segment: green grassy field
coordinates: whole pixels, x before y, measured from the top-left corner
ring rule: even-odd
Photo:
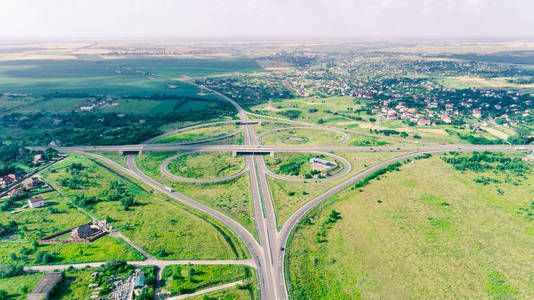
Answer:
[[[84,197],[95,197],[98,202],[86,208],[89,212],[101,220],[107,218],[113,226],[146,251],[162,259],[234,259],[246,256],[244,247],[233,234],[216,221],[173,200],[129,178],[116,174],[99,162],[79,155],[73,155],[48,170],[44,175],[50,182],[58,186],[61,179],[66,177],[65,168],[75,163],[81,163],[85,168],[83,172],[89,179],[89,183],[83,189]],[[114,181],[118,182],[134,199],[134,205],[126,211],[119,201],[107,201],[102,197],[102,193],[107,190],[112,190],[109,184]],[[67,196],[73,199],[82,191],[61,186],[61,191]]]
[[[343,153],[335,153],[345,158],[351,163],[352,169],[350,173],[343,177],[335,180],[324,182],[294,182],[286,181],[274,178],[268,177],[268,181],[276,213],[278,226],[280,226],[296,211],[307,202],[325,192],[329,189],[344,181],[362,171],[380,162],[396,156],[402,155],[402,153],[394,152],[347,152]]]
[[[396,145],[400,144],[400,142],[389,140],[383,139],[378,137],[374,137],[350,133],[349,135],[350,139],[349,140],[346,144],[348,146],[377,146]]]
[[[319,98],[313,97],[294,99],[286,99],[278,101],[272,103],[271,107],[265,104],[252,107],[251,110],[260,113],[271,116],[287,118],[284,114],[288,111],[299,111],[298,116],[295,120],[303,121],[317,124],[322,123],[326,125],[339,126],[345,126],[354,121],[358,118],[361,121],[366,121],[370,118],[364,112],[360,113],[355,111],[362,108],[366,105],[364,100],[354,100],[349,96],[334,96],[336,97]],[[346,115],[350,117],[342,116]]]
[[[232,124],[223,125],[204,127],[190,130],[167,136],[162,138],[155,141],[155,143],[175,143],[192,141],[211,138],[222,136],[228,134],[235,132],[238,128],[237,126]]]
[[[285,176],[301,178],[314,178],[326,177],[328,176],[327,172],[335,167],[330,167],[320,171],[318,170],[314,172],[312,169],[312,165],[310,162],[310,158],[318,157],[335,163],[339,166],[341,166],[336,173],[343,170],[342,163],[335,158],[320,154],[284,152],[276,152],[273,157],[267,156],[264,158],[266,165],[273,173]]]
[[[304,174],[308,174],[312,171],[311,164],[308,160],[317,155],[288,152],[278,152],[271,156],[265,156],[264,158],[266,166],[273,172],[280,175],[293,176],[304,178]]]
[[[501,299],[532,298],[534,294],[534,274],[530,264],[534,257],[531,250],[534,245],[534,225],[529,210],[534,182],[531,171],[524,177],[507,172],[456,170],[436,156],[403,165],[400,171],[386,174],[359,189],[345,191],[329,200],[309,215],[310,222],[301,223],[291,239],[287,256],[290,294],[296,299],[304,298],[323,299],[412,298],[440,299],[449,298],[478,299]],[[341,219],[328,223],[332,209],[340,214]]]
[[[116,151],[89,151],[89,153],[93,153],[107,158],[113,161],[126,168],[127,168],[127,155],[121,155]]]
[[[163,160],[175,154],[171,152],[155,152],[148,153],[136,158],[137,163],[139,168],[148,175],[197,201],[205,204],[224,213],[240,223],[254,235],[257,236],[255,224],[253,217],[253,209],[249,191],[249,180],[248,173],[232,180],[216,183],[202,184],[181,182],[177,182],[163,175],[159,171],[159,166]]]
[[[35,286],[42,277],[42,273],[34,273],[32,274],[26,274],[12,277],[8,278],[0,279],[0,290],[7,292],[8,298],[5,300],[22,300],[27,299],[27,296]]]
[[[244,289],[247,293],[249,298],[253,299],[255,292],[254,282],[255,278],[253,269],[247,266],[231,265],[174,265],[165,268],[162,277],[164,284],[164,288],[170,292],[172,296],[192,293],[201,290],[241,280],[246,280],[250,285],[250,289]]]
[[[213,141],[201,143],[198,144],[200,145],[242,145],[244,141],[244,136],[242,132],[238,132],[237,134],[229,137]]]
[[[256,134],[260,134],[266,131],[275,129],[279,129],[284,128],[292,126],[291,125],[279,123],[263,122],[261,123],[263,124],[254,124],[253,126],[256,133]]]
[[[89,297],[94,289],[87,287],[91,282],[91,274],[98,270],[94,269],[87,269],[85,270],[78,270],[66,271],[65,274],[66,279],[72,280],[72,283],[68,284],[64,281],[58,286],[57,291],[49,298],[54,300],[59,299],[85,299]]]
[[[253,298],[248,290],[244,289],[240,289],[239,287],[233,287],[229,288],[216,291],[212,292],[201,295],[194,296],[187,299],[194,300],[242,300],[257,299],[257,297]]]
[[[40,194],[49,206],[35,209],[25,209],[17,214],[11,214],[7,211],[0,211],[0,218],[4,224],[12,220],[19,224],[17,233],[0,242],[0,263],[31,265],[37,265],[46,263],[39,260],[39,252],[50,253],[52,257],[48,263],[54,264],[99,261],[110,259],[119,259],[138,260],[144,257],[120,239],[111,238],[107,236],[88,244],[84,243],[64,243],[40,244],[34,245],[33,242],[46,236],[60,232],[91,221],[91,219],[77,210],[67,201],[56,192]],[[24,200],[19,202],[21,206],[28,202]]]
[[[181,156],[171,161],[167,167],[170,173],[180,177],[193,178],[198,179],[217,178],[229,176],[242,170],[245,165],[243,157],[239,156],[233,157],[231,153],[225,152],[198,152],[192,154]]]
[[[283,131],[269,133],[261,137],[261,143],[264,145],[284,146],[291,145],[326,145],[335,143],[343,140],[343,136],[334,132],[319,129],[303,128],[294,128],[296,129],[281,130]]]

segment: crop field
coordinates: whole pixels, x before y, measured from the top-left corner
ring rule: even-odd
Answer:
[[[254,61],[246,59],[222,59],[216,60],[204,59],[107,59],[102,61],[78,60],[34,60],[4,61],[0,62],[0,92],[21,93],[28,93],[36,95],[52,94],[57,92],[62,93],[110,94],[119,95],[151,95],[156,94],[197,95],[201,91],[194,86],[179,81],[175,78],[182,76],[193,76],[240,71],[254,71],[262,69]]]
[[[167,185],[172,187],[177,191],[222,212],[240,223],[254,235],[257,235],[255,224],[253,217],[253,210],[250,193],[248,172],[237,178],[228,181],[224,181],[216,183],[207,183],[203,184],[197,183],[178,182],[166,177],[160,173],[159,168],[162,161],[176,153],[170,152],[155,152],[148,153],[136,158],[137,165],[144,173]]]
[[[334,132],[326,130],[307,128],[293,128],[295,129],[280,130],[282,131],[268,133],[261,137],[261,144],[266,145],[280,146],[289,145],[326,145],[335,143],[343,140],[343,136]]]
[[[203,127],[195,129],[189,130],[175,134],[163,137],[155,141],[155,143],[175,143],[186,142],[205,139],[218,137],[229,134],[235,132],[238,128],[238,126],[231,124],[223,125]]]
[[[172,296],[194,293],[196,291],[245,279],[248,283],[248,288],[243,289],[248,292],[249,299],[254,299],[255,291],[255,281],[254,270],[248,266],[232,265],[173,265],[165,268],[162,277],[164,284],[164,288],[170,292]]]
[[[403,165],[399,170],[382,175],[360,188],[348,189],[329,200],[311,213],[307,221],[301,223],[292,237],[287,258],[290,293],[297,298],[365,298],[409,298],[415,295],[422,298],[442,298],[499,299],[532,298],[534,294],[534,274],[530,264],[533,259],[534,233],[531,192],[534,186],[531,167],[521,162],[498,163],[510,156],[461,154],[443,156],[450,164],[442,160],[438,155]],[[479,162],[470,165],[469,161]]]
[[[171,77],[176,77],[185,76],[190,77],[225,74],[239,72],[243,73],[261,71],[262,69],[255,61],[244,57],[232,57],[230,58],[202,59],[188,58],[166,58],[128,59],[130,58],[109,60],[110,62],[156,73],[162,76]]]
[[[26,300],[28,295],[42,277],[42,273],[34,273],[32,274],[27,274],[6,278],[0,279],[0,290],[6,291],[9,300]]]
[[[82,205],[91,214],[100,219],[108,219],[112,225],[135,243],[148,252],[162,259],[236,259],[244,256],[243,247],[225,228],[210,218],[190,209],[158,192],[153,192],[148,188],[133,180],[113,172],[107,167],[99,162],[77,155],[73,155],[48,170],[44,175],[47,180],[59,188],[66,196]],[[82,178],[83,190],[83,197],[80,196],[80,190],[61,183],[69,180],[70,174],[65,170],[81,164],[82,168],[77,177]],[[113,200],[115,196],[106,192],[118,190],[110,185],[117,185],[122,192],[120,199],[133,199],[129,206],[125,206],[125,202]]]
[[[460,89],[473,88],[492,88],[499,89],[520,90],[524,92],[534,92],[534,84],[520,84],[507,81],[509,80],[513,80],[518,78],[500,77],[502,78],[486,78],[476,77],[460,76],[458,77],[447,77],[438,79],[438,83],[439,83],[448,88]]]
[[[380,162],[404,154],[397,152],[346,152],[342,153],[334,153],[345,158],[351,163],[352,169],[350,173],[343,177],[338,179],[326,182],[295,182],[285,181],[280,179],[268,177],[268,181],[276,214],[278,226],[282,224],[296,211],[303,205],[333,187],[362,171]]]
[[[244,168],[245,163],[243,157],[239,156],[233,157],[231,153],[225,152],[198,152],[191,154],[180,156],[170,162],[167,167],[170,173],[180,177],[200,179],[219,178],[229,176],[238,172]]]

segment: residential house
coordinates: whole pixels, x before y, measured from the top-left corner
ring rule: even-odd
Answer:
[[[417,123],[417,125],[422,126],[430,126],[432,124],[430,120],[419,120]]]
[[[33,164],[35,165],[41,162],[42,160],[42,155],[40,154],[36,154],[33,159]]]
[[[38,196],[40,197],[35,197],[28,200],[28,203],[31,208],[36,208],[43,207],[46,205],[44,200],[43,197]]]
[[[10,191],[9,191],[7,195],[10,197],[14,196],[15,195],[21,195],[25,193],[25,191],[17,187],[18,188],[15,188]]]
[[[450,117],[446,115],[442,115],[441,118],[442,121],[448,124],[450,124],[452,122]]]

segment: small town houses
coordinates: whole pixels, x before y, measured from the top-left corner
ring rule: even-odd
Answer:
[[[14,174],[9,174],[2,177],[0,177],[0,188],[4,188],[9,185],[19,180],[20,178],[18,175]]]

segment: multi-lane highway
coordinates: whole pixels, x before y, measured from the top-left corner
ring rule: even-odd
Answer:
[[[406,146],[379,146],[373,147],[351,146],[273,146],[251,145],[191,145],[169,144],[139,144],[133,145],[95,146],[54,147],[61,152],[100,151],[200,151],[234,151],[242,153],[275,152],[298,152],[321,151],[325,152],[332,151],[343,152],[366,151],[397,151],[401,152],[412,151],[496,151],[523,150],[534,150],[534,145],[517,146],[503,145],[469,145],[461,144]]]
[[[114,151],[128,152],[157,151],[230,151],[245,155],[245,167],[239,174],[243,173],[248,170],[249,176],[253,209],[259,241],[240,224],[222,213],[175,191],[170,191],[162,184],[145,174],[135,165],[135,155],[129,155],[127,160],[128,170],[108,159],[95,154],[87,153],[89,155],[97,156],[121,171],[129,174],[171,197],[203,212],[219,220],[235,232],[243,241],[250,252],[252,263],[256,270],[261,299],[288,299],[284,271],[284,260],[285,250],[290,235],[299,221],[314,207],[325,200],[372,173],[390,164],[426,153],[436,153],[454,151],[497,151],[520,150],[534,150],[534,146],[484,145],[442,145],[434,144],[403,146],[353,147],[335,145],[317,146],[264,146],[260,145],[256,134],[246,111],[241,108],[235,101],[215,91],[202,87],[226,100],[236,107],[239,116],[244,137],[244,145],[216,145],[154,144],[146,143],[135,145],[56,147],[59,152]],[[399,156],[380,163],[348,179],[307,203],[291,215],[279,231],[277,226],[275,210],[266,176],[273,175],[266,168],[262,154],[274,152],[313,152],[315,151],[329,152],[334,151],[342,152],[357,151],[399,151]],[[280,119],[279,121],[291,124],[311,126],[320,129],[320,125],[296,122]],[[237,123],[236,121],[217,122],[217,124]],[[189,128],[198,128],[208,125],[200,124]],[[162,165],[162,170],[165,175],[165,165]],[[180,178],[172,178],[176,180],[183,180]],[[154,138],[147,142],[154,142]],[[178,132],[186,130],[181,128]],[[344,134],[344,139],[348,136]]]

